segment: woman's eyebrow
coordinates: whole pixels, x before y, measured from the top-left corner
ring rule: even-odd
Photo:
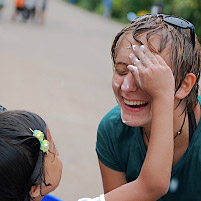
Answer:
[[[129,65],[129,64],[122,61],[117,61],[119,62],[115,62],[115,65],[122,64],[123,65],[127,65],[125,66]]]

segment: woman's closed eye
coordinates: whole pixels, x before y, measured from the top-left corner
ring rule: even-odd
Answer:
[[[115,72],[120,75],[124,75],[128,74],[129,71],[126,64],[116,64],[115,67]]]

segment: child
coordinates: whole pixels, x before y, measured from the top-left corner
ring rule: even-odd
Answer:
[[[15,6],[12,18],[13,21],[17,21],[16,20],[19,14],[23,14],[24,10],[25,0],[15,0]]]
[[[174,99],[175,81],[171,69],[159,55],[151,53],[149,49],[144,46],[129,46],[130,44],[129,40],[123,40],[118,48],[122,48],[122,52],[118,53],[123,55],[117,59],[120,64],[131,63],[130,58],[135,66],[129,65],[119,66],[118,71],[120,75],[119,79],[122,79],[120,72],[127,76],[127,86],[123,86],[128,88],[129,80],[134,78],[135,86],[129,86],[132,87],[137,87],[149,96],[152,101],[152,107],[151,111],[152,115],[151,133],[149,141],[149,146],[147,152],[146,157],[137,179],[129,183],[123,185],[94,199],[85,198],[78,201],[82,201],[133,201],[155,201],[167,193],[169,186],[173,157],[173,119]],[[111,177],[115,180],[115,174],[111,173]],[[131,98],[132,94],[128,94],[127,99]],[[139,113],[142,109],[138,107],[138,111]],[[124,56],[129,53],[129,57]],[[140,60],[136,58],[144,58]],[[126,95],[122,93],[121,96]],[[128,148],[132,150],[132,147]],[[135,158],[131,159],[135,161]]]
[[[58,185],[60,181],[62,172],[62,161],[58,158],[59,154],[55,146],[49,130],[43,119],[37,115],[33,113],[25,111],[4,111],[0,113],[0,190],[0,201],[28,201],[32,200],[39,201],[47,194],[55,189]]]

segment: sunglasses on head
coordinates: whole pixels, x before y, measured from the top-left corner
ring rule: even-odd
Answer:
[[[154,15],[150,14],[145,14],[147,15],[140,16],[134,19],[131,23],[133,23],[137,21],[142,20],[144,18],[151,16],[162,17],[163,21],[170,25],[184,29],[190,29],[192,43],[193,45],[193,49],[195,45],[195,28],[193,24],[188,21],[184,19],[179,17],[173,16],[162,14],[158,14]]]

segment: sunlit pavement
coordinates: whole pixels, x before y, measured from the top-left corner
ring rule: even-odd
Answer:
[[[114,36],[121,29],[122,25],[103,18],[58,0],[51,0],[48,4],[46,16],[46,23],[43,27],[32,23],[11,22],[11,18],[13,9],[13,1],[7,1],[0,20],[0,51],[1,71],[0,88],[1,94],[0,99],[0,103],[9,109],[24,109],[32,111],[41,115],[46,121],[51,131],[60,152],[60,156],[63,161],[63,176],[59,187],[53,194],[66,201],[74,201],[82,197],[94,197],[102,193],[102,186],[95,149],[96,135],[96,130],[99,122],[105,113],[116,104],[111,87],[112,67],[112,63],[110,59],[110,47]]]

